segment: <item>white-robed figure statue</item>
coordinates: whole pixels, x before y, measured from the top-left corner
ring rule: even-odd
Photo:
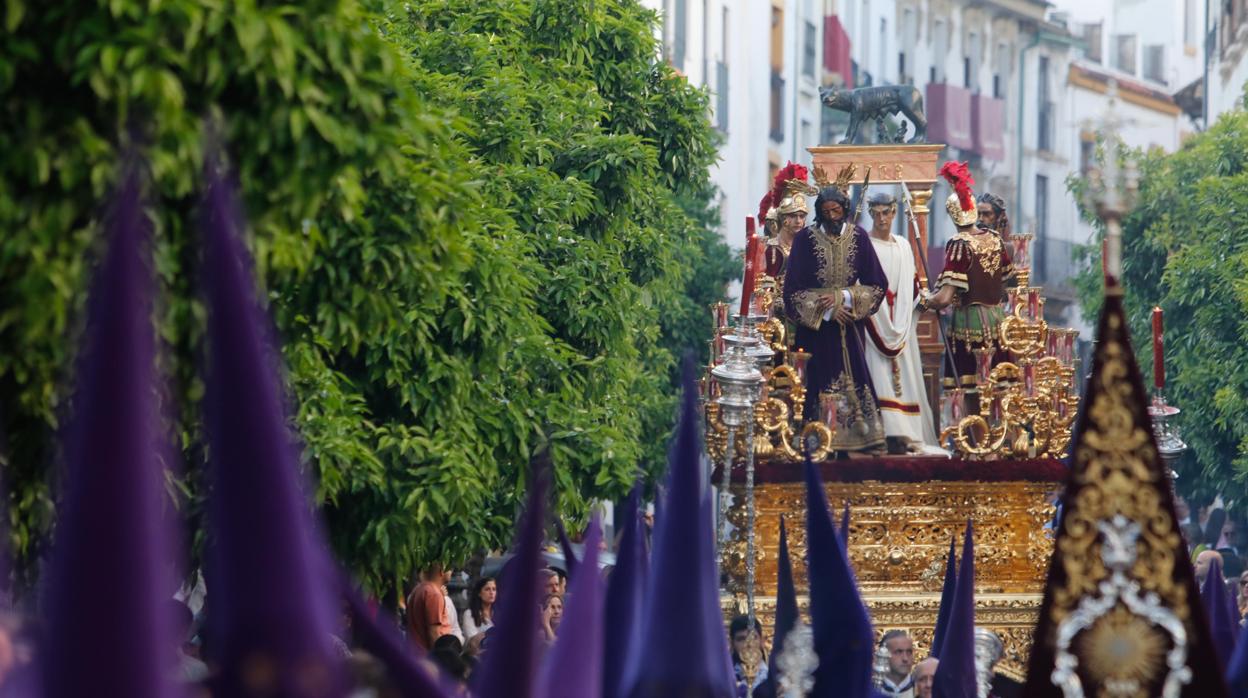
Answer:
[[[916,329],[918,317],[915,308],[920,296],[920,286],[910,242],[891,233],[897,210],[896,199],[891,194],[879,193],[869,199],[869,210],[872,221],[870,240],[889,283],[884,301],[864,325],[867,336],[865,343],[867,364],[876,393],[890,452],[945,454],[938,444],[932,414],[926,395]]]

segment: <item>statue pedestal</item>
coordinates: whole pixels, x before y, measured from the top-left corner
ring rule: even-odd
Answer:
[[[941,458],[905,457],[825,462],[821,465],[828,501],[839,526],[841,506],[850,504],[849,557],[878,636],[893,628],[907,629],[915,641],[916,661],[927,655],[934,629],[949,542],[955,537],[959,554],[966,520],[975,522],[976,624],[998,632],[1006,650],[996,671],[1018,681],[1024,677],[1053,544],[1048,525],[1053,517],[1052,495],[1065,479],[1066,468],[1055,460],[978,463]],[[807,607],[805,499],[801,465],[775,462],[758,465],[757,506],[757,607],[766,629],[773,618],[780,515],[785,515],[794,574],[803,613]],[[734,502],[727,515],[735,530],[725,549],[729,614],[744,600],[745,512],[741,484],[733,483]]]
[[[927,256],[929,203],[937,176],[939,157],[945,146],[941,144],[877,144],[859,145],[816,146],[808,149],[812,156],[812,168],[821,168],[831,178],[852,163],[856,168],[853,184],[862,184],[869,166],[872,185],[893,185],[905,183],[914,197],[914,212],[918,230],[915,236],[903,210],[901,214],[911,244],[917,270],[923,287],[930,287],[924,261]],[[944,349],[936,312],[920,313],[917,332],[926,386],[937,433],[942,430],[939,421],[941,388],[940,384],[941,366]]]

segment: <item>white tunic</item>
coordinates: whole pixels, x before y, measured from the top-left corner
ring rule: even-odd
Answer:
[[[900,437],[932,453],[944,453],[938,448],[931,410],[927,398],[917,337],[916,293],[918,284],[912,247],[904,240],[890,234],[888,241],[870,237],[889,284],[885,299],[867,323],[866,360],[877,396],[886,435],[890,437]]]

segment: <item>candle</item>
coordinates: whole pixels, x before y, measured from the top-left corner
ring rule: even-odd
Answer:
[[[977,362],[977,374],[978,380],[981,385],[987,382],[991,368],[992,351],[989,349],[981,349],[975,351]]]
[[[1038,290],[1034,288],[1030,288],[1027,292],[1028,296],[1028,307],[1029,319],[1034,320],[1039,319],[1039,295]]]
[[[757,242],[753,217],[746,220],[747,238],[745,254],[745,265],[740,306],[740,315],[745,316],[749,315],[755,283],[757,248]]]
[[[835,431],[837,414],[835,397],[828,393],[825,393],[820,396],[822,415],[822,419],[825,426]]]
[[[1154,388],[1159,391],[1164,388],[1165,378],[1163,332],[1163,310],[1159,307],[1154,307],[1152,313],[1153,355]]]
[[[793,364],[797,377],[798,382],[804,385],[805,381],[805,376],[806,364],[811,354],[805,352],[800,346],[793,354]]]
[[[1063,362],[1069,366],[1074,358],[1074,344],[1079,331],[1069,329],[1064,332],[1064,339]]]
[[[952,393],[951,406],[952,419],[955,424],[961,420],[964,414],[963,392],[959,389],[955,389]]]
[[[1026,395],[1030,396],[1034,395],[1034,368],[1032,364],[1028,363],[1023,366],[1024,387]]]
[[[1045,355],[1051,357],[1058,357],[1058,349],[1061,330],[1055,330],[1051,329],[1047,332],[1046,341],[1046,348]]]

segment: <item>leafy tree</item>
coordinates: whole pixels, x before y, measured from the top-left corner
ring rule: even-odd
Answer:
[[[1248,475],[1248,352],[1248,226],[1241,213],[1248,209],[1248,113],[1238,110],[1223,115],[1207,132],[1191,137],[1177,153],[1137,152],[1140,169],[1139,203],[1123,222],[1123,276],[1126,304],[1136,352],[1145,376],[1152,376],[1151,307],[1164,308],[1168,400],[1182,409],[1180,424],[1191,451],[1178,470],[1180,491],[1203,498],[1225,489],[1232,480],[1243,482]],[[1089,254],[1095,261],[1078,281],[1085,317],[1093,322],[1101,307],[1100,251]],[[1081,192],[1086,182],[1072,180],[1072,189]]]
[[[652,16],[630,0],[497,0],[405,3],[311,1],[295,6],[218,5],[201,0],[52,2],[36,13],[11,0],[0,48],[0,223],[8,233],[0,242],[0,423],[9,440],[9,515],[16,552],[27,563],[36,558],[54,517],[48,477],[82,295],[100,205],[126,148],[139,150],[150,166],[149,199],[158,234],[156,266],[165,289],[160,328],[170,347],[186,469],[176,484],[195,536],[203,496],[196,412],[202,389],[195,376],[202,310],[195,299],[194,213],[207,123],[213,124],[238,176],[252,229],[251,246],[284,347],[306,458],[337,554],[376,590],[396,589],[419,562],[461,560],[473,550],[505,544],[530,453],[543,440],[552,444],[560,508],[582,517],[591,498],[622,495],[639,467],[658,468],[673,414],[671,376],[677,350],[704,346],[710,325],[699,305],[720,294],[732,263],[714,233],[707,169],[715,156],[704,96],[656,60]]]

